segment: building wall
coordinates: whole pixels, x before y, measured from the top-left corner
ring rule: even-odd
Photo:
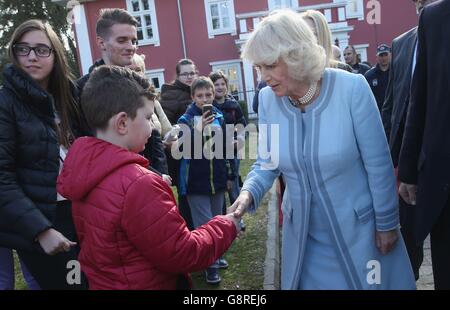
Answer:
[[[237,33],[232,35],[228,34],[217,35],[209,39],[204,4],[204,0],[180,0],[181,5],[187,57],[192,59],[196,63],[201,74],[206,75],[212,70],[211,63],[240,59],[239,47],[235,44],[240,38],[240,22],[236,19]],[[364,18],[360,20],[354,18],[346,20],[349,26],[353,26],[354,30],[348,32],[349,44],[360,45],[368,44],[367,53],[368,59],[371,63],[375,63],[375,54],[376,46],[381,43],[389,44],[397,36],[413,27],[418,23],[414,5],[411,0],[378,0],[381,4],[381,25],[369,25],[366,18],[368,11],[366,7],[369,0],[364,0]],[[155,0],[160,46],[149,45],[139,46],[138,53],[146,54],[147,70],[164,69],[164,79],[167,83],[175,78],[175,66],[178,60],[183,58],[182,40],[176,0]],[[95,26],[100,8],[113,7],[126,8],[126,0],[98,0],[84,3],[93,61],[101,56],[100,52],[96,45]],[[234,0],[235,15],[267,11],[268,7],[268,0]],[[241,67],[241,82],[247,90],[253,89],[254,85],[245,85],[245,83],[254,84],[257,80],[244,77],[244,72],[249,72],[249,66],[244,64]],[[331,4],[342,0],[299,0],[299,6],[305,6],[323,4]],[[338,21],[338,9],[331,9],[333,23]],[[249,32],[253,29],[253,18],[247,18],[246,25]]]
[[[418,21],[418,17],[415,10],[415,7],[411,0],[378,0],[381,5],[381,23],[372,25],[368,24],[366,19],[368,11],[365,4],[364,15],[365,15],[363,22],[353,18],[347,21],[349,24],[354,26],[354,30],[349,33],[350,37],[349,44],[369,44],[368,51],[368,59],[372,64],[376,64],[376,47],[380,44],[384,43],[390,45],[393,39],[403,33],[417,25]],[[367,4],[368,0],[363,1]]]
[[[138,53],[142,53],[146,54],[146,69],[165,69],[164,73],[166,82],[171,81],[175,76],[175,66],[179,59],[183,59],[183,51],[181,34],[180,29],[180,24],[178,14],[177,1],[155,0],[155,7],[157,14],[157,20],[159,32],[160,46],[147,45],[138,47]]]
[[[210,63],[218,61],[237,59],[239,58],[239,52],[235,44],[236,35],[224,34],[215,36],[214,38],[208,38],[208,31],[206,21],[206,15],[204,5],[204,0],[193,0],[189,1],[182,1],[182,10],[188,57],[190,58],[197,64],[200,74],[206,75],[210,73],[211,69]],[[163,1],[167,0],[159,0]]]

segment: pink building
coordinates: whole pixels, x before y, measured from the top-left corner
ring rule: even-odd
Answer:
[[[100,58],[100,52],[96,45],[95,25],[100,8],[125,8],[140,21],[138,53],[146,54],[147,75],[153,79],[155,85],[158,89],[163,83],[172,81],[175,76],[175,65],[180,58],[191,58],[196,63],[201,74],[206,75],[213,70],[221,69],[229,75],[231,92],[241,100],[247,100],[250,114],[252,111],[251,104],[257,79],[256,74],[251,64],[244,62],[240,59],[240,49],[257,23],[272,10],[281,7],[289,7],[300,12],[309,9],[319,10],[326,16],[333,35],[333,39],[343,50],[349,43],[355,46],[363,61],[367,60],[374,65],[376,46],[382,43],[390,44],[393,38],[417,25],[417,17],[412,0],[225,0],[79,0],[80,4],[75,11],[76,15],[75,30],[82,74],[86,73],[95,60]],[[65,1],[53,0],[60,3]],[[68,3],[76,3],[72,0]]]

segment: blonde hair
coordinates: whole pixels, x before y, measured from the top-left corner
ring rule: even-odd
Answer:
[[[285,9],[275,11],[259,23],[244,46],[242,54],[242,58],[247,60],[255,64],[262,64],[271,65],[281,59],[288,65],[288,73],[294,80],[313,82],[319,80],[323,74],[326,63],[326,55],[323,47],[317,44],[317,40],[307,23],[294,11]]]
[[[139,54],[135,53],[132,58],[132,64],[129,66],[131,66],[134,64],[141,70],[142,74],[145,74],[145,59],[146,55],[144,54]]]
[[[329,65],[329,63],[332,58],[332,51],[331,32],[329,28],[325,16],[321,12],[314,10],[308,10],[301,14],[303,19],[310,19],[314,23],[316,31],[316,37],[319,45],[320,45],[324,48],[327,59],[327,68]]]

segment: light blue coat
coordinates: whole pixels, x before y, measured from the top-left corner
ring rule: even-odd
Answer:
[[[337,288],[348,289],[415,289],[415,281],[402,237],[388,255],[381,255],[375,245],[375,230],[386,231],[399,228],[398,203],[395,178],[387,144],[376,102],[366,81],[363,76],[349,73],[342,70],[326,69],[319,97],[303,113],[291,105],[287,97],[278,97],[268,86],[259,93],[259,155],[242,188],[252,194],[254,201],[251,211],[258,207],[262,198],[281,172],[286,183],[286,192],[282,203],[283,213],[282,268],[281,289],[298,289],[300,281],[308,283],[302,276],[302,268],[311,268],[303,265],[305,252],[311,220],[319,220],[328,226],[330,245],[336,255],[338,267],[345,280],[337,283],[333,281],[333,274],[323,270],[314,270],[311,283],[320,283],[318,289]],[[312,205],[323,214],[322,218],[309,219]],[[264,130],[264,124],[279,126],[279,132]],[[267,158],[263,152],[271,153]]]

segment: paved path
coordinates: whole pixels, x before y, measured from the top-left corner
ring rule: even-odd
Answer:
[[[432,290],[434,289],[434,285],[432,267],[431,258],[430,245],[430,241],[429,237],[425,240],[424,245],[424,259],[422,265],[420,269],[419,279],[417,282],[417,289],[422,290]]]

